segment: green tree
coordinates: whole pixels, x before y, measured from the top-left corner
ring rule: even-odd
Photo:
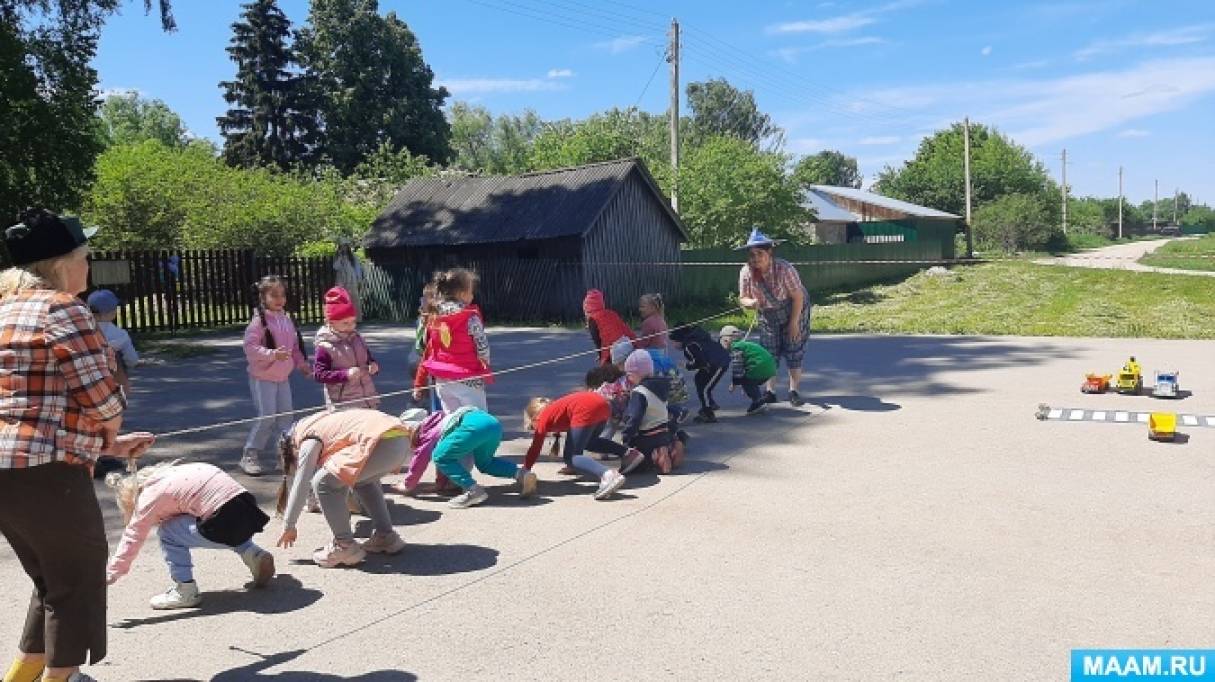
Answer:
[[[798,240],[803,239],[802,226],[814,217],[801,203],[801,190],[796,181],[785,173],[786,158],[781,154],[759,151],[748,141],[735,137],[713,137],[688,150],[680,171],[680,214],[690,233],[692,247],[728,246],[737,244],[752,226],[761,226],[767,234]]]
[[[135,90],[111,94],[101,103],[99,113],[101,131],[107,145],[128,145],[151,139],[170,147],[183,147],[189,142],[189,137],[180,117],[161,100],[143,98]]]
[[[862,178],[858,170],[857,160],[838,151],[832,150],[826,150],[802,157],[794,167],[793,176],[800,186],[804,188],[814,184],[859,188],[862,183]]]
[[[319,96],[323,135],[322,151],[341,172],[349,172],[386,142],[393,149],[405,149],[441,164],[450,157],[450,129],[442,109],[449,92],[433,85],[433,73],[422,57],[421,49],[411,29],[392,12],[381,18],[376,0],[312,0],[308,26],[297,33],[296,48],[298,59],[312,77]]]
[[[1182,225],[1203,227],[1209,230],[1215,230],[1215,210],[1203,204],[1191,205],[1181,221]]]
[[[1078,198],[1073,197],[1068,200],[1068,227],[1069,233],[1091,234],[1109,237],[1111,233],[1102,199],[1091,197]],[[1116,231],[1116,214],[1113,223]]]
[[[196,145],[173,149],[151,140],[139,144],[113,146],[98,158],[97,179],[83,201],[84,219],[103,228],[94,239],[98,248],[240,248],[272,255],[287,255],[303,244],[340,234],[357,235],[366,230],[374,213],[347,200],[346,183],[335,171],[313,178],[289,175],[267,168],[231,168],[205,147]]]
[[[1043,248],[1061,235],[1061,227],[1040,194],[1008,194],[988,202],[974,212],[974,231],[978,247],[984,250],[997,249],[1007,253]]]
[[[922,140],[915,157],[898,169],[887,166],[879,175],[874,189],[890,196],[962,216],[965,210],[963,129],[959,122]],[[971,162],[973,206],[977,207],[1008,194],[1034,194],[1048,190],[1054,185],[1041,163],[1027,150],[994,129],[980,124],[971,124]]]
[[[305,76],[290,72],[295,59],[287,40],[291,31],[290,22],[274,0],[255,0],[245,5],[241,20],[232,24],[233,36],[227,51],[237,66],[236,80],[221,82],[225,99],[231,107],[217,121],[224,139],[224,158],[231,166],[273,166],[284,169],[313,162],[318,135],[317,104]]]
[[[669,165],[669,152],[666,141],[665,118],[630,109],[612,109],[576,122],[566,120],[547,124],[533,142],[529,165],[534,170],[561,168],[633,157],[641,157],[659,178],[670,174],[661,167]]]
[[[96,98],[97,73],[89,66],[96,52],[98,36],[105,19],[119,6],[119,0],[12,0],[0,3],[0,215],[6,225],[24,206],[38,204],[57,209],[74,209],[92,178],[92,163],[105,144],[98,132]],[[172,30],[173,23],[168,0],[159,3],[165,30]]]
[[[452,165],[462,170],[495,174],[512,174],[527,170],[533,143],[540,133],[543,123],[534,111],[526,110],[520,115],[503,114],[495,118],[486,108],[457,101],[452,107],[449,116],[451,128],[451,145],[454,158]]]
[[[752,92],[737,89],[724,79],[719,78],[706,81],[689,83],[686,88],[687,100],[692,113],[690,130],[693,138],[707,138],[717,136],[732,136],[749,142],[758,147],[762,145],[774,150],[783,147],[783,130],[775,125],[769,116],[760,111]]]

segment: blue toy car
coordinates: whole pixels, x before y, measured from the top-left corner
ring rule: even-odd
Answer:
[[[1155,380],[1153,390],[1153,397],[1162,398],[1176,398],[1179,394],[1179,372],[1175,371],[1167,372],[1156,371],[1155,376]]]

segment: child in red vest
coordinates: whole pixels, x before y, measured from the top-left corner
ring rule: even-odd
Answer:
[[[435,315],[428,321],[424,368],[436,381],[436,389],[443,411],[452,412],[467,404],[487,411],[485,385],[492,381],[489,345],[479,307],[472,304],[478,279],[470,270],[458,268],[436,274],[434,282],[438,302]]]
[[[622,338],[632,340],[637,337],[631,329],[615,311],[606,307],[604,296],[600,290],[592,289],[587,292],[583,302],[583,307],[587,325],[594,347],[598,349],[600,365],[611,364],[610,347]]]

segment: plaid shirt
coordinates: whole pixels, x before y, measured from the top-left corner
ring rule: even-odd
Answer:
[[[110,368],[112,355],[87,306],[72,294],[47,290],[21,291],[0,301],[0,469],[24,468],[60,461],[91,466],[101,452],[103,440],[99,422],[117,417],[127,405]]]
[[[740,271],[739,284],[740,297],[753,298],[760,302],[760,307],[765,309],[777,307],[792,296],[792,292],[799,289],[804,289],[801,279],[795,267],[787,261],[773,257],[771,270],[765,282],[776,298],[776,301],[768,301],[763,288],[759,282],[761,275],[749,265],[744,265]]]

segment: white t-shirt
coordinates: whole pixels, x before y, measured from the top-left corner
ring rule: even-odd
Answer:
[[[128,333],[123,329],[112,322],[99,322],[99,327],[110,346],[125,365],[128,370],[132,368],[139,362],[139,356]]]

